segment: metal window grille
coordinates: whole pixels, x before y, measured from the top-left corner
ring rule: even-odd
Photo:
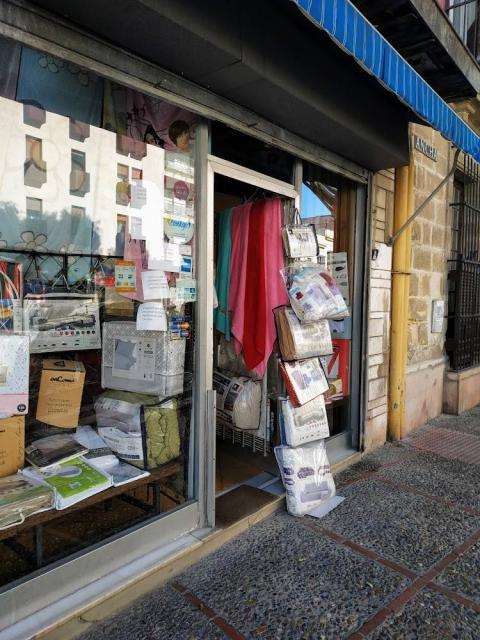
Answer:
[[[469,157],[465,157],[465,164],[461,182],[455,182],[454,201],[450,205],[453,211],[452,236],[452,250],[448,265],[448,320],[446,342],[446,349],[450,359],[451,368],[457,371],[480,365],[480,165]]]
[[[480,4],[479,0],[452,0],[439,3],[446,11],[453,26],[464,43],[478,61],[480,57],[479,35],[480,27]]]

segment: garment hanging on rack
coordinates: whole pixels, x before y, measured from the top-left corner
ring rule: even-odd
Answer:
[[[248,239],[247,268],[245,294],[245,306],[243,348],[245,363],[248,369],[253,370],[259,365],[263,358],[262,346],[265,341],[266,289],[265,274],[265,262],[264,239],[265,230],[264,217],[264,204],[262,200],[253,204],[250,214],[250,219]]]
[[[237,207],[233,210],[231,227],[232,229],[232,245],[230,267],[231,271],[230,282],[229,307],[231,314],[231,332],[235,341],[235,350],[237,354],[241,353],[243,341],[245,310],[245,292],[247,261],[249,229],[250,213],[253,204],[249,202],[241,206]]]
[[[284,267],[282,239],[281,233],[283,220],[283,206],[280,198],[258,201],[251,209],[248,239],[247,271],[246,275],[243,347],[245,363],[248,368],[263,376],[276,338],[276,333],[273,309],[278,306],[288,304],[288,297],[280,272]]]
[[[219,246],[217,258],[217,267],[215,285],[218,301],[218,305],[214,312],[214,321],[216,329],[223,333],[228,341],[231,338],[230,327],[230,317],[228,309],[229,303],[230,281],[231,270],[230,266],[232,242],[231,233],[231,222],[233,209],[230,208],[220,213],[219,220]]]

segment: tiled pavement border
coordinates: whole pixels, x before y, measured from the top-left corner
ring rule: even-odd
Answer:
[[[378,469],[370,470],[362,474],[358,477],[353,479],[347,480],[341,483],[341,488],[347,487],[365,480],[369,479],[373,477],[378,477],[379,472],[383,469],[393,467],[420,456],[420,454],[423,452],[419,450],[412,451],[408,449],[405,449],[405,454],[400,456],[399,458],[391,462],[387,463],[381,464]]]
[[[349,640],[363,640],[390,617],[396,613],[423,589],[427,588],[442,594],[456,603],[480,613],[480,604],[434,581],[441,572],[474,546],[480,539],[480,530],[478,530],[425,573],[419,574],[396,562],[391,561],[343,536],[322,527],[308,519],[302,519],[301,523],[318,534],[329,538],[339,544],[412,580],[411,584],[389,603],[368,620],[356,631],[349,636]],[[372,478],[379,480],[393,487],[419,495],[448,507],[455,507],[476,515],[480,515],[479,511],[464,506],[460,506],[451,501],[443,499],[404,483],[397,482],[381,476],[382,469],[395,466],[420,455],[420,450],[412,451],[407,449],[405,455],[394,461],[381,465],[378,469],[369,471],[357,478],[343,483],[344,487]],[[178,581],[171,585],[224,633],[231,640],[246,640],[244,635],[236,629]]]
[[[213,610],[178,581],[174,581],[172,584],[173,588],[183,595],[187,601],[195,607],[208,618],[211,623],[216,625],[226,636],[232,640],[246,640],[245,636],[228,623]]]

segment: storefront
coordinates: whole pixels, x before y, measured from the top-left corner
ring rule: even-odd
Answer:
[[[285,394],[272,311],[289,303],[283,279],[297,256],[335,272],[347,313],[327,325],[331,344],[322,355],[329,388],[324,409],[328,427],[327,450],[332,464],[361,449],[366,397],[366,300],[370,254],[368,193],[372,168],[395,159],[380,139],[373,141],[372,161],[366,169],[353,160],[369,155],[356,141],[339,156],[259,116],[252,126],[250,110],[220,99],[162,70],[146,62],[86,34],[76,27],[35,10],[6,3],[2,6],[0,47],[5,65],[0,78],[0,276],[2,312],[0,345],[7,386],[0,394],[6,452],[3,478],[26,466],[22,482],[33,481],[36,487],[11,485],[15,500],[31,491],[29,506],[7,510],[0,531],[0,628],[5,628],[115,574],[128,578],[128,567],[163,557],[169,544],[194,530],[223,525],[242,502],[278,493],[280,485],[272,448],[280,442],[280,415]],[[303,227],[314,253],[298,254],[282,238],[288,229]],[[235,253],[238,265],[226,277],[221,264],[233,265]],[[255,234],[243,226],[246,220],[259,225]],[[406,122],[405,112],[396,137]]]

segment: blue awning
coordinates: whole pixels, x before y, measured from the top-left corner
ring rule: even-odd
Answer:
[[[314,24],[327,32],[337,45],[349,54],[366,70],[373,75],[388,89],[394,93],[429,125],[438,131],[456,146],[480,162],[480,138],[424,80],[356,8],[347,0],[293,0]]]

